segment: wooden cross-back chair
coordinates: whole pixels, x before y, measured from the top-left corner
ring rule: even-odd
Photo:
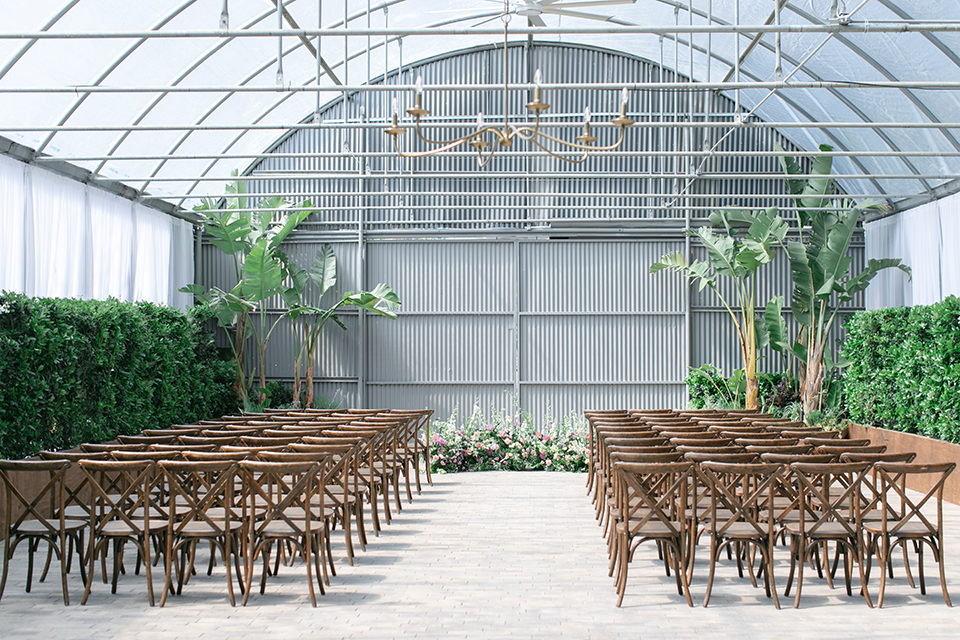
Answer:
[[[4,514],[7,520],[3,528],[3,567],[0,579],[0,598],[2,598],[14,552],[21,542],[26,542],[28,554],[28,566],[25,592],[31,592],[34,563],[34,555],[41,541],[48,544],[48,563],[51,555],[56,555],[60,566],[61,585],[64,604],[69,606],[69,595],[67,582],[68,561],[74,547],[80,555],[81,573],[83,577],[82,533],[87,523],[82,520],[65,518],[65,478],[71,463],[67,460],[44,460],[38,461],[0,460],[0,483],[3,489]],[[14,475],[23,473],[42,474],[47,479],[38,490],[24,495]]]
[[[702,530],[710,539],[710,559],[708,580],[703,606],[708,606],[712,591],[717,563],[722,550],[733,546],[739,573],[742,578],[745,561],[752,583],[756,585],[752,564],[753,555],[749,550],[754,549],[760,551],[766,596],[772,598],[776,607],[780,607],[773,573],[774,527],[774,500],[775,490],[781,476],[780,465],[761,463],[729,463],[709,461],[698,464],[698,476],[710,498],[706,513],[701,518]]]
[[[797,485],[799,502],[796,519],[785,523],[784,527],[790,538],[791,566],[784,594],[788,596],[796,573],[797,587],[794,603],[796,609],[800,604],[804,566],[811,555],[826,549],[826,543],[834,542],[844,557],[845,586],[848,595],[852,595],[851,582],[852,563],[857,562],[862,594],[868,605],[874,607],[867,589],[861,516],[864,478],[871,469],[870,463],[821,463],[795,462],[789,466]]]
[[[260,594],[265,592],[272,547],[285,542],[293,546],[304,559],[311,604],[316,607],[316,587],[324,594],[322,574],[322,550],[326,542],[324,535],[325,528],[323,494],[317,490],[322,464],[315,461],[298,462],[246,461],[239,462],[242,481],[243,519],[248,525],[244,558],[245,585],[242,604],[246,605],[250,596],[255,557],[262,556],[262,568],[260,580]]]
[[[626,588],[629,564],[636,549],[645,541],[656,541],[662,548],[665,562],[674,571],[678,593],[684,596],[688,605],[693,606],[685,564],[688,520],[687,493],[690,483],[693,463],[681,461],[677,462],[634,463],[618,462],[614,464],[614,475],[617,488],[619,520],[616,526],[616,550],[614,556],[617,562],[616,580],[617,606],[621,606]]]
[[[864,531],[869,538],[868,557],[877,553],[880,577],[878,607],[883,606],[887,575],[883,568],[888,565],[891,552],[895,546],[900,545],[905,549],[908,542],[913,542],[918,558],[918,570],[921,594],[926,594],[923,560],[923,550],[925,545],[929,547],[938,565],[942,591],[945,603],[953,607],[947,588],[944,566],[943,494],[945,481],[956,468],[956,463],[927,464],[919,463],[904,463],[881,461],[874,465],[880,480],[881,510],[881,519],[864,522]],[[930,488],[918,496],[912,494],[906,489],[910,476],[925,480]],[[922,510],[928,503],[935,512],[932,516]],[[891,518],[897,512],[899,517]]]
[[[88,565],[85,589],[81,604],[86,604],[92,589],[95,561],[100,554],[106,555],[108,543],[113,543],[112,593],[116,593],[118,579],[121,572],[125,543],[130,542],[135,546],[145,569],[148,597],[151,607],[155,604],[152,574],[152,547],[162,548],[157,541],[166,532],[168,515],[164,506],[157,502],[158,488],[161,477],[153,460],[118,461],[82,460],[78,463],[87,478],[93,494],[89,542],[86,557]]]
[[[172,591],[173,580],[176,573],[176,594],[180,595],[193,567],[198,541],[208,541],[211,546],[211,557],[207,575],[211,574],[215,552],[219,550],[225,568],[229,602],[236,606],[231,569],[231,559],[242,591],[243,585],[240,564],[243,543],[242,538],[244,523],[238,488],[238,463],[233,461],[185,461],[165,460],[158,463],[164,478],[165,489],[169,499],[169,517],[167,522],[165,564],[165,583],[160,602],[161,607],[165,605],[168,594]]]

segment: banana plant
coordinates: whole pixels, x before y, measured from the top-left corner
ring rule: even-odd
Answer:
[[[773,298],[767,305],[764,322],[773,349],[798,360],[801,388],[801,403],[804,416],[822,409],[824,381],[838,365],[831,361],[828,351],[828,337],[841,305],[866,289],[880,270],[896,267],[909,275],[911,270],[898,259],[871,259],[857,276],[850,277],[851,258],[847,254],[861,214],[867,211],[880,209],[880,205],[873,201],[855,202],[837,197],[835,181],[830,176],[832,169],[832,156],[817,156],[811,164],[811,178],[804,179],[789,177],[803,174],[803,169],[796,159],[781,155],[780,162],[786,176],[787,187],[795,203],[800,239],[787,242],[785,248],[790,262],[793,285],[791,305],[793,318],[799,326],[798,339],[790,343],[782,313],[784,297]],[[821,144],[820,151],[829,152],[833,148]],[[785,153],[782,147],[777,145],[777,151]]]
[[[237,180],[227,185],[222,203],[213,199],[205,199],[194,210],[200,216],[212,244],[233,260],[237,285],[228,292],[215,287],[207,291],[200,285],[185,286],[181,291],[195,295],[197,302],[210,308],[218,323],[228,334],[236,366],[235,390],[245,409],[255,408],[250,404],[244,361],[247,341],[252,337],[257,345],[260,388],[265,387],[265,353],[267,343],[282,315],[268,324],[265,306],[270,299],[278,295],[289,306],[291,298],[299,305],[299,298],[290,294],[297,289],[296,276],[290,272],[287,257],[280,248],[282,243],[296,227],[312,213],[310,200],[292,204],[279,197],[262,198],[254,202],[247,194],[245,181]],[[259,322],[251,323],[250,315],[257,312]],[[258,398],[261,404],[265,398],[261,392]]]
[[[306,391],[305,406],[311,406],[313,401],[313,381],[315,353],[321,332],[326,323],[331,320],[343,330],[348,329],[335,313],[344,306],[353,306],[395,320],[401,303],[397,294],[386,284],[380,283],[372,291],[348,292],[330,308],[319,307],[321,300],[327,292],[335,287],[338,279],[336,258],[330,245],[326,244],[315,255],[309,270],[298,268],[292,269],[299,281],[312,283],[318,292],[316,305],[306,304],[292,305],[288,313],[295,325],[300,321],[298,335],[302,335],[301,343],[295,363],[294,382],[294,403],[299,402],[301,390],[301,363],[306,357]]]
[[[756,274],[760,267],[771,262],[774,257],[777,245],[782,243],[788,228],[775,207],[760,211],[728,210],[714,212],[710,217],[711,224],[725,227],[726,235],[720,234],[707,227],[689,230],[687,234],[698,238],[706,250],[708,259],[689,262],[681,252],[666,255],[650,267],[650,274],[666,269],[683,274],[689,282],[697,281],[700,291],[708,287],[716,294],[733,321],[741,351],[746,385],[746,408],[753,409],[758,407],[757,361],[759,352],[767,345],[768,337],[764,325],[756,322]],[[727,300],[717,286],[720,276],[733,280],[735,300]]]

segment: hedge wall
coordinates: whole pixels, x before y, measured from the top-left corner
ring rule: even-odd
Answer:
[[[202,329],[198,321],[177,310],[155,304],[32,298],[5,292],[0,295],[0,457],[13,458],[29,456],[42,449],[65,449],[81,443],[110,440],[118,434],[135,434],[144,429],[186,423],[230,412],[236,403],[231,386],[233,365],[220,359],[211,335]]]
[[[952,296],[934,305],[858,312],[846,324],[848,334],[842,353],[851,364],[845,376],[847,400],[851,419],[861,423],[923,435],[955,443],[960,442],[960,300]]]

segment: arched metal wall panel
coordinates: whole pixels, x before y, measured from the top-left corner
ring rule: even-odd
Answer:
[[[304,267],[323,241],[334,240],[341,271],[339,292],[389,283],[404,302],[397,321],[346,313],[347,333],[328,327],[316,362],[317,392],[329,397],[338,392],[344,406],[432,407],[442,419],[456,408],[466,416],[478,399],[483,409],[516,410],[515,402],[538,418],[592,408],[681,406],[686,399],[684,380],[690,366],[711,363],[730,371],[741,366],[738,345],[721,305],[711,292],[698,293],[673,273],[648,274],[649,266],[665,254],[689,249],[692,257],[705,256],[682,232],[718,207],[791,206],[784,190],[777,157],[742,157],[729,152],[695,160],[681,154],[716,142],[714,129],[632,128],[630,145],[646,154],[597,154],[584,165],[571,165],[512,146],[480,170],[470,154],[445,154],[414,161],[390,153],[389,138],[377,129],[343,129],[342,122],[379,121],[387,111],[386,101],[353,94],[328,105],[321,113],[321,129],[299,130],[275,146],[275,154],[250,169],[251,187],[261,193],[293,193],[320,209],[290,237],[288,253]],[[537,67],[560,70],[558,81],[602,81],[611,71],[653,80],[673,78],[654,64],[605,51],[573,46],[510,46],[511,82],[526,81]],[[501,50],[474,50],[403,70],[398,82],[411,84],[419,73],[427,85],[426,104],[437,116],[483,112],[492,121],[503,111],[491,95],[449,91],[442,99],[429,93],[430,82],[496,82],[502,73]],[[640,119],[686,122],[733,111],[733,104],[713,93],[661,91],[638,94]],[[718,147],[728,152],[789,144],[772,129],[744,127],[725,138]],[[758,285],[760,301],[779,293],[789,298],[789,265],[781,255]],[[297,341],[282,323],[270,344],[270,367],[293,361]],[[555,112],[574,122],[584,105],[582,94],[545,95]],[[511,113],[523,112],[522,95],[511,95]],[[713,172],[746,174],[745,179],[711,178]],[[592,92],[595,107],[615,96]],[[283,181],[268,178],[275,171],[287,172]],[[340,153],[345,147],[357,153],[350,159]],[[761,366],[778,368],[769,356]]]

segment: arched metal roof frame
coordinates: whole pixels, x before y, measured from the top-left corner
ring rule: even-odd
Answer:
[[[183,132],[164,154],[145,152],[143,157],[154,157],[158,162],[140,188],[142,193],[156,179],[163,179],[162,171],[169,161],[196,132],[203,130],[202,125],[236,93],[228,92],[214,100],[191,124],[183,126]],[[892,87],[901,93],[905,98],[930,125],[929,129],[947,142],[950,148],[960,152],[960,141],[948,122],[944,122],[915,90],[901,84]],[[820,119],[804,106],[804,100],[786,95],[787,91],[777,91],[777,101],[798,117],[805,118],[809,123],[809,130],[818,130],[831,139],[836,148],[845,151],[855,148],[845,144],[839,125],[837,133],[829,131],[830,122]],[[922,191],[934,194],[943,184],[932,184],[927,178],[933,171],[924,170],[910,159],[910,150],[905,150],[879,126],[869,127],[890,151],[900,154],[898,159],[915,178]],[[165,92],[157,95],[142,109],[130,125],[117,128],[121,133],[110,146],[97,165],[95,173],[99,173],[113,158],[121,159],[116,153],[152,110],[172,92]],[[833,39],[868,65],[884,78],[891,81],[897,81],[898,75],[886,67],[883,63],[845,34],[834,31],[828,33],[826,39]],[[675,0],[648,0],[647,5],[659,4],[677,12],[691,12],[689,16],[691,25],[695,16],[698,20],[709,21],[713,24],[725,24],[720,11],[708,12],[692,0],[686,3]],[[83,84],[78,90],[78,97],[61,115],[56,124],[46,130],[46,136],[36,148],[37,153],[43,153],[59,131],[67,131],[72,116],[93,92],[83,92]],[[197,178],[209,179],[217,166],[223,166],[222,157],[232,150],[254,129],[237,127],[238,133],[223,140],[219,151],[214,150],[210,155],[214,160],[208,163]],[[693,31],[689,38],[681,38],[682,29],[667,37],[686,45],[691,53],[689,61],[693,69],[692,51],[733,69],[737,62],[723,54],[721,49],[714,50],[709,46],[705,49],[694,44]],[[149,38],[145,37],[131,44],[100,71],[92,86],[99,86],[110,79],[111,73],[123,64]],[[940,35],[929,30],[920,29],[923,38],[955,69],[960,68],[960,58]],[[268,121],[269,116],[294,97],[294,92],[266,99],[258,115],[252,119],[256,125]],[[869,115],[857,106],[857,102],[847,97],[839,87],[825,86],[825,90],[844,105],[855,117],[867,124],[872,122]],[[234,40],[234,36],[228,33],[224,42],[219,42],[203,56],[195,60],[192,66],[180,74],[169,86],[176,86],[198,69],[221,48]],[[50,32],[64,15],[84,9],[81,0],[67,0],[41,28],[42,32]],[[908,5],[890,0],[876,0],[872,3],[882,7],[901,20],[915,22],[914,13],[908,10]],[[810,12],[790,1],[783,3],[783,8],[799,19],[811,24],[827,25],[827,21],[813,14],[812,0]],[[187,8],[198,4],[201,0],[181,1],[156,21],[150,29],[157,32]],[[796,58],[781,50],[780,55],[785,63],[795,65],[795,73],[800,72],[815,82],[829,82]],[[6,76],[7,72],[23,59],[25,55],[41,38],[27,40],[0,70],[0,81]],[[362,46],[351,53],[346,49],[347,60],[361,58],[405,36],[389,36],[385,42],[376,42],[365,50]],[[875,176],[882,176],[877,169],[871,169],[858,158],[850,156],[849,161],[870,180],[874,189],[883,191]],[[256,19],[248,20],[242,29],[251,29],[277,12],[271,1]],[[359,30],[349,28],[349,23],[362,18],[370,15],[368,9],[361,9],[349,15],[344,35],[345,39]],[[434,24],[442,25],[461,23],[481,17],[483,13],[473,12]],[[760,35],[757,50],[774,51],[774,47],[766,35],[772,30],[756,30]],[[254,72],[248,73],[242,84],[247,86],[274,61],[268,60]],[[763,82],[763,73],[749,73],[749,65],[740,64],[741,75],[757,82]],[[746,27],[750,26],[741,21],[740,30],[735,32],[737,40],[749,36]],[[300,50],[302,42],[285,48],[283,58]],[[188,193],[192,194],[205,180],[193,180]],[[729,8],[732,0],[714,0],[714,4]],[[951,168],[944,178],[960,175],[960,171]],[[615,19],[614,24],[630,24],[627,20]],[[291,0],[286,6],[295,7],[295,0]],[[333,66],[347,64],[344,59]],[[871,150],[864,149],[864,155],[870,155]],[[372,9],[376,11],[382,8],[382,4]],[[855,11],[869,3],[863,2]],[[4,123],[0,118],[0,132]],[[413,59],[407,64],[414,64],[417,60]],[[605,9],[609,12],[615,9],[611,7]],[[295,33],[286,37],[298,37]],[[796,141],[796,136],[787,136]]]

